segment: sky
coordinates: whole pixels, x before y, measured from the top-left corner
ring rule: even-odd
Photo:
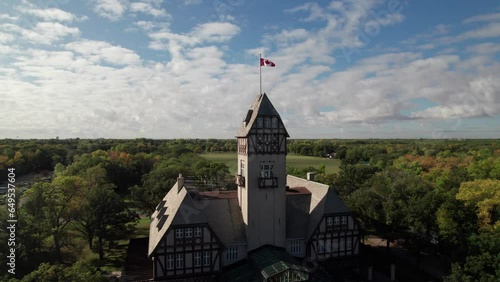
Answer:
[[[466,0],[377,0],[365,1],[349,0],[308,2],[296,0],[282,1],[242,0],[102,0],[77,1],[63,0],[34,1],[2,0],[0,4],[0,138],[200,138],[234,138],[247,111],[259,92],[259,54],[275,63],[276,67],[262,67],[262,88],[279,112],[291,138],[500,138],[500,2],[493,0],[472,1]]]

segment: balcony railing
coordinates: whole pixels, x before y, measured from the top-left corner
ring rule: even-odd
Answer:
[[[236,175],[236,184],[241,187],[245,187],[245,177],[241,175]]]
[[[261,188],[277,188],[278,186],[278,178],[276,177],[269,177],[265,178],[263,177],[259,177],[258,180],[258,187]]]

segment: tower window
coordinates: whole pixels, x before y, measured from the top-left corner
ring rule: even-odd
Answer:
[[[242,160],[240,162],[240,174],[241,176],[245,176],[245,162],[246,161]]]
[[[273,117],[272,120],[272,128],[278,128],[278,119],[277,117]]]
[[[257,128],[263,128],[263,119],[259,117],[258,119],[257,117]]]
[[[267,118],[264,119],[264,124],[265,128],[271,128],[271,119],[267,117]]]
[[[260,165],[261,177],[266,178],[270,178],[274,177],[274,165],[272,164],[262,164]]]

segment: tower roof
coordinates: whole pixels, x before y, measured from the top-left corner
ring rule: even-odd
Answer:
[[[277,117],[279,121],[280,127],[283,130],[287,137],[290,137],[286,130],[279,114],[265,93],[263,94],[259,94],[256,98],[250,109],[249,109],[245,118],[242,123],[240,129],[237,134],[237,137],[246,137],[252,128],[254,128],[254,124],[256,121],[258,116],[263,117]]]

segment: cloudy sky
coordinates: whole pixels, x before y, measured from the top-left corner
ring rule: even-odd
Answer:
[[[470,1],[466,0],[419,1],[387,0],[362,1],[352,0],[305,2],[301,0],[279,1],[247,0],[106,0],[72,1],[66,0],[32,1],[5,0],[0,2],[0,138],[140,138],[233,138],[252,102],[259,93],[259,54],[275,63],[276,68],[262,67],[262,87],[280,113],[292,138],[500,138],[500,3],[495,0]]]

